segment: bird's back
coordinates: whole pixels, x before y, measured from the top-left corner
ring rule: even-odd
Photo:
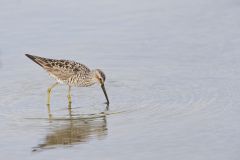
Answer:
[[[46,58],[32,55],[26,54],[27,58],[28,57],[43,68],[53,77],[60,82],[65,82],[71,77],[77,74],[84,77],[86,75],[90,72],[90,69],[84,65],[74,61],[68,60],[59,60]]]

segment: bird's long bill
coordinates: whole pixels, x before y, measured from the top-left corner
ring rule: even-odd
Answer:
[[[107,101],[107,104],[109,104],[109,101],[106,91],[104,84],[102,84],[101,87],[103,91]]]

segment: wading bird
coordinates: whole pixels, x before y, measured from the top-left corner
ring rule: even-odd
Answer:
[[[99,69],[90,70],[89,68],[84,65],[74,61],[66,60],[59,60],[46,58],[32,55],[28,54],[25,54],[25,55],[39,65],[45,70],[49,73],[50,76],[54,78],[57,82],[48,88],[48,95],[47,104],[50,105],[50,98],[52,89],[59,84],[64,84],[68,85],[68,100],[69,104],[72,102],[71,97],[71,87],[87,87],[92,85],[96,83],[100,84],[105,96],[107,105],[109,105],[109,101],[105,88],[104,84],[106,77],[105,79],[105,74]]]

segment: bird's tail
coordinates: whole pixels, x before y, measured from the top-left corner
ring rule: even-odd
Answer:
[[[46,58],[41,57],[28,54],[25,54],[26,56],[39,65],[44,68],[49,65],[48,64],[48,63]]]

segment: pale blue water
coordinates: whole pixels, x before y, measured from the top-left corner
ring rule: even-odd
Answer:
[[[34,1],[0,0],[0,60],[1,64],[0,103],[0,138],[1,142],[0,153],[0,159],[7,159],[11,160],[20,159],[68,159],[113,160],[132,159],[203,160],[238,160],[240,156],[240,129],[239,125],[240,101],[240,29],[239,13],[240,2],[232,0],[213,0],[153,1],[125,1],[63,1]],[[67,86],[56,87],[53,91],[51,109],[52,116],[49,120],[46,104],[46,90],[54,81],[48,77],[47,73],[23,55],[29,53],[51,58],[70,59],[83,63],[91,68],[101,68],[107,76],[106,87],[110,101],[110,109],[106,112],[105,99],[100,87],[96,86],[88,88],[74,88],[72,110],[68,110],[67,99]]]

